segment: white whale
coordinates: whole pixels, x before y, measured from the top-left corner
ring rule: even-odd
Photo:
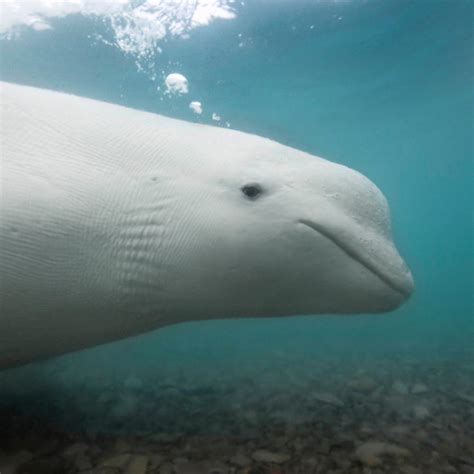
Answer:
[[[3,83],[1,87],[0,301],[0,367],[8,367],[148,331],[161,326],[186,321],[216,318],[334,313],[380,312],[394,309],[407,299],[413,288],[413,277],[392,242],[387,202],[374,183],[353,170],[257,136],[221,128],[189,123],[93,100],[35,88]]]

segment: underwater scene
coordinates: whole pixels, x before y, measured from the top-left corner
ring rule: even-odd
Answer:
[[[198,0],[34,1],[2,0],[0,10],[0,474],[401,474],[474,473],[473,151],[474,2],[467,0]]]

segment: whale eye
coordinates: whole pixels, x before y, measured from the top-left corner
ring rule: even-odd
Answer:
[[[247,184],[242,187],[241,190],[244,195],[248,198],[251,199],[255,199],[261,195],[263,191],[262,187],[259,184],[255,183],[250,183],[252,184]]]

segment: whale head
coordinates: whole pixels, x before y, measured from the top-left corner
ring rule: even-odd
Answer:
[[[182,172],[183,201],[176,214],[182,216],[179,223],[179,261],[175,268],[177,277],[172,285],[176,299],[181,302],[180,312],[188,319],[251,316],[268,316],[331,313],[369,313],[390,311],[402,304],[413,291],[413,278],[392,240],[389,210],[385,197],[369,179],[349,168],[262,138],[234,131],[222,130],[217,134],[214,128],[212,142],[197,135],[191,161]]]

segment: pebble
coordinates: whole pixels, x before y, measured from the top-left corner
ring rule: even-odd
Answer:
[[[305,457],[307,458],[303,458],[302,461],[303,465],[307,466],[310,468],[314,468],[318,465],[318,461],[316,457]]]
[[[80,442],[77,442],[67,447],[63,452],[63,456],[68,457],[73,457],[85,452],[88,448],[88,444]]]
[[[153,453],[148,456],[149,458],[149,464],[151,469],[153,469],[163,464],[165,460],[165,456],[161,454],[157,453]]]
[[[100,462],[99,466],[102,467],[120,468],[121,469],[125,467],[129,462],[131,458],[131,454],[116,454],[106,458],[101,462]]]
[[[378,466],[382,464],[382,457],[387,455],[397,457],[406,457],[410,456],[410,452],[406,449],[393,444],[381,442],[376,442],[370,441],[359,446],[355,451],[355,456],[362,464],[373,467],[374,466]]]
[[[149,461],[148,457],[145,455],[134,455],[131,459],[126,470],[126,474],[146,474]]]
[[[242,453],[237,453],[236,455],[232,456],[229,460],[230,463],[240,467],[246,467],[250,465],[251,464],[251,460],[249,457]]]
[[[425,406],[421,405],[417,405],[415,406],[414,406],[413,410],[415,417],[416,418],[421,420],[429,417],[430,416],[430,412]]]
[[[412,386],[411,391],[411,393],[414,394],[420,394],[425,393],[429,391],[427,386],[425,384],[421,383],[416,383]]]
[[[336,406],[341,407],[344,405],[343,401],[339,399],[339,398],[332,394],[327,392],[312,392],[311,394],[311,398],[322,402]]]
[[[354,390],[360,392],[365,393],[369,393],[375,390],[378,386],[377,382],[369,376],[362,375],[354,379],[349,382],[349,387]]]
[[[131,450],[131,446],[129,442],[121,438],[120,438],[116,440],[114,447],[114,451],[117,453],[126,453],[130,451]]]
[[[360,426],[360,432],[366,435],[370,435],[374,434],[374,428],[371,427],[371,426],[364,424]]]
[[[391,428],[390,428],[389,432],[394,435],[399,436],[403,436],[407,434],[410,430],[409,427],[408,427],[404,425],[397,425]]]
[[[399,380],[395,380],[392,386],[393,391],[394,391],[400,395],[408,395],[409,391],[407,385],[401,381]]]
[[[258,462],[262,462],[280,464],[284,463],[290,460],[290,455],[283,453],[269,451],[262,449],[260,449],[253,452],[251,456],[254,461]]]

